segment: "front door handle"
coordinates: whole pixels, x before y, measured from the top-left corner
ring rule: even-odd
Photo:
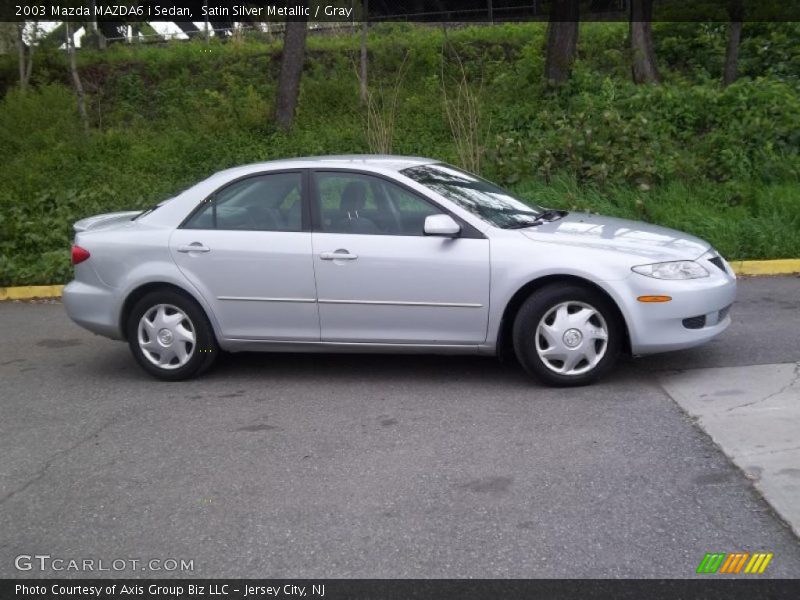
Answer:
[[[340,249],[333,252],[324,252],[320,253],[320,258],[323,260],[356,260],[359,256],[355,254],[351,254],[348,250]]]
[[[178,246],[177,251],[182,253],[199,252],[204,253],[210,251],[210,248],[206,246],[199,242],[194,242],[188,245],[182,245]]]

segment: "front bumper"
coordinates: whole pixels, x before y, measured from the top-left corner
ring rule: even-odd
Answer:
[[[659,280],[633,273],[625,280],[626,296],[624,303],[632,354],[642,355],[689,348],[706,343],[724,331],[731,324],[730,309],[736,297],[736,279],[728,264],[723,270],[701,258],[699,262],[710,272],[709,277],[694,280],[676,281]],[[635,299],[647,295],[666,295],[672,298],[670,302],[656,303],[643,303]]]

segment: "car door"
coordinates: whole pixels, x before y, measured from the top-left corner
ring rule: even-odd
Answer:
[[[307,171],[293,170],[259,174],[234,181],[213,194],[172,235],[170,241],[171,254],[181,271],[206,299],[217,318],[224,338],[318,341],[320,336],[312,258],[311,236],[306,193]]]
[[[486,338],[489,303],[489,241],[481,234],[464,223],[462,235],[456,238],[424,236],[423,227],[426,216],[444,212],[440,207],[398,183],[378,176],[357,172],[320,170],[312,173],[312,215],[314,226],[312,238],[322,340],[332,342],[362,342],[416,344],[481,344]]]

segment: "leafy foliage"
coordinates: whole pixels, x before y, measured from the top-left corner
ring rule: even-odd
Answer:
[[[492,126],[487,151],[480,157],[482,174],[514,187],[522,195],[545,205],[590,210],[661,223],[706,237],[730,258],[771,258],[800,255],[800,203],[797,183],[800,172],[800,25],[792,23],[744,24],[738,82],[724,89],[719,83],[727,32],[725,24],[658,23],[653,27],[663,86],[636,86],[631,83],[625,23],[582,23],[573,77],[565,86],[553,90],[542,82],[544,24],[527,23],[447,29],[402,24],[379,24],[369,32],[370,85],[387,89],[396,84],[398,67],[406,60],[398,90],[392,142],[393,151],[459,162],[459,153],[442,99],[442,79],[475,83],[474,117]],[[290,156],[368,151],[366,112],[359,102],[355,65],[359,46],[358,35],[313,36],[308,39],[308,54],[295,127],[289,134],[274,128],[271,102],[279,67],[280,41],[252,35],[221,43],[187,42],[155,47],[117,45],[102,53],[82,49],[77,58],[88,97],[92,128],[87,135],[81,128],[64,58],[58,51],[43,49],[36,57],[30,89],[24,94],[14,87],[16,68],[13,55],[0,57],[0,284],[56,283],[70,278],[68,255],[72,222],[90,214],[147,207],[220,169],[244,163]],[[460,56],[464,71],[453,61],[441,61],[445,42]]]

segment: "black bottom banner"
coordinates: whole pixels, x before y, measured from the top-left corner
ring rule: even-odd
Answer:
[[[307,598],[317,600],[443,599],[474,600],[495,599],[554,600],[565,599],[706,600],[771,600],[800,598],[800,580],[708,579],[678,580],[379,580],[257,580],[253,579],[169,580],[56,579],[26,580],[0,580],[0,596],[1,600],[43,599],[76,600],[80,599],[117,600],[141,599],[145,600],[202,599],[225,600],[251,599],[255,600]]]

